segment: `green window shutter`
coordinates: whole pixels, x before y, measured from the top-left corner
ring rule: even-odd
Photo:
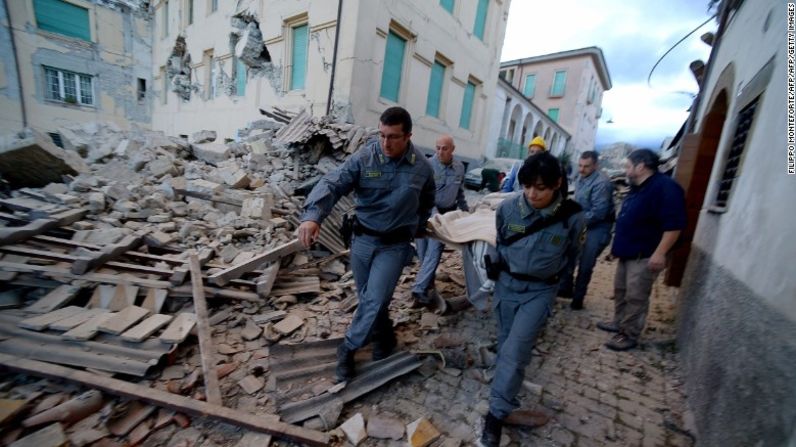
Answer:
[[[548,109],[548,115],[552,121],[557,122],[558,122],[559,116],[559,108],[552,108]]]
[[[468,129],[470,128],[470,124],[474,99],[475,95],[475,86],[472,82],[468,82],[465,89],[459,125],[461,128]]]
[[[487,12],[489,4],[489,0],[478,0],[478,3],[476,13],[475,24],[474,22],[473,32],[480,40],[484,40],[484,33],[485,29]]]
[[[452,14],[454,9],[455,0],[440,0],[440,5],[446,10],[450,13]]]
[[[246,66],[238,59],[236,59],[236,96],[242,96],[245,94],[245,90],[247,81],[247,75]]]
[[[426,115],[435,117],[439,117],[440,105],[441,103],[442,89],[444,81],[445,66],[439,62],[435,62],[431,69],[427,100]]]
[[[526,75],[525,82],[523,90],[523,95],[529,98],[533,98],[535,90],[535,82],[536,74],[529,74],[531,75]]]
[[[554,76],[554,79],[550,95],[553,96],[563,96],[565,92],[566,78],[566,71],[557,71]]]
[[[36,22],[39,29],[81,39],[90,42],[91,38],[88,10],[86,9],[61,0],[34,0],[34,6]]]
[[[293,28],[292,63],[292,67],[290,85],[290,90],[301,90],[305,88],[307,62],[308,44],[308,25],[304,24]]]
[[[398,102],[399,95],[404,54],[405,52],[406,41],[395,33],[390,31],[387,38],[380,93],[380,96],[394,102]]]

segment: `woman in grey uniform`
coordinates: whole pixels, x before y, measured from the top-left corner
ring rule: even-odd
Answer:
[[[559,275],[567,264],[567,254],[577,249],[582,229],[582,215],[580,205],[566,198],[566,184],[558,158],[548,153],[544,152],[528,157],[519,170],[518,179],[524,190],[507,198],[496,211],[497,241],[496,251],[485,259],[489,276],[495,281],[494,306],[498,332],[498,353],[490,396],[489,412],[486,417],[480,444],[486,446],[499,446],[502,428],[507,417],[520,406],[517,397],[537,335],[547,318],[558,287]]]

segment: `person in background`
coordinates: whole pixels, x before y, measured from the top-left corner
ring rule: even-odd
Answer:
[[[629,154],[625,163],[625,172],[631,188],[623,203],[617,219],[612,254],[618,261],[614,283],[615,314],[612,322],[599,322],[596,327],[617,334],[604,345],[611,350],[623,351],[635,348],[645,325],[652,287],[658,275],[665,267],[667,255],[675,244],[686,224],[685,198],[683,188],[669,177],[658,172],[659,156],[649,149],[638,149]]]
[[[414,252],[410,242],[425,228],[434,204],[435,190],[432,168],[425,156],[411,144],[412,122],[410,114],[402,107],[390,107],[381,114],[379,125],[379,138],[372,140],[350,157],[338,168],[325,175],[307,196],[297,236],[307,248],[318,238],[321,223],[328,215],[337,201],[352,190],[356,192],[356,215],[353,225],[350,260],[359,302],[355,315],[337,352],[336,378],[340,383],[354,377],[354,355],[356,350],[373,341],[373,360],[380,360],[390,355],[397,343],[389,313],[389,304],[403,268],[410,262]]]
[[[518,172],[524,162],[522,160],[518,160],[512,167],[509,173],[504,180],[501,187],[501,192],[509,192],[520,191],[523,189],[518,180]],[[547,150],[546,144],[544,140],[541,136],[535,136],[528,145],[528,156],[530,156]]]
[[[463,163],[454,159],[455,144],[451,135],[441,135],[436,142],[436,154],[430,160],[434,173],[434,179],[436,187],[435,208],[437,213],[442,214],[457,209],[465,211],[469,210],[464,194],[464,177],[465,169]],[[417,253],[421,263],[412,292],[412,297],[417,304],[427,307],[439,306],[431,296],[435,294],[434,287],[435,273],[442,256],[444,245],[441,241],[431,238],[421,238],[416,240]]]
[[[599,170],[598,155],[596,151],[585,151],[580,156],[578,164],[578,176],[575,182],[574,200],[583,208],[584,213],[585,237],[581,250],[577,256],[570,258],[559,289],[558,296],[573,298],[570,307],[574,310],[579,310],[583,308],[583,304],[592,275],[593,269],[599,256],[611,240],[611,232],[614,220],[613,185],[608,177]],[[573,276],[576,264],[578,268],[577,277],[574,283],[573,291]]]
[[[517,397],[538,333],[546,321],[560,281],[559,275],[565,266],[570,253],[577,249],[582,227],[582,215],[580,205],[566,198],[567,193],[561,167],[557,158],[547,151],[531,156],[524,162],[517,175],[524,190],[509,197],[500,204],[496,212],[497,235],[495,253],[485,255],[488,277],[495,281],[494,300],[493,306],[497,322],[498,350],[490,393],[489,406],[480,440],[482,446],[499,447],[503,424],[511,422],[511,415],[520,406]]]

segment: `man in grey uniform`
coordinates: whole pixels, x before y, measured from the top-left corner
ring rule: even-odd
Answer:
[[[430,161],[433,169],[436,188],[435,204],[436,212],[443,214],[458,208],[464,211],[469,211],[463,188],[465,170],[463,164],[453,158],[455,147],[453,139],[450,135],[441,135],[436,142],[436,154]],[[432,305],[432,299],[429,293],[434,287],[435,273],[442,255],[444,245],[440,240],[429,238],[418,238],[416,242],[418,257],[421,263],[412,292],[413,297],[416,302],[427,307]]]
[[[573,310],[579,310],[583,308],[583,303],[597,259],[611,240],[611,232],[614,220],[614,207],[613,200],[614,188],[608,177],[599,170],[597,151],[586,151],[581,154],[578,165],[579,175],[575,182],[575,190],[574,199],[583,208],[586,231],[586,236],[579,254],[570,258],[563,276],[558,295],[564,297],[573,297],[570,306]],[[578,267],[577,278],[574,283],[573,291],[573,278],[576,263]]]
[[[387,357],[395,347],[396,341],[388,309],[391,298],[403,268],[411,259],[413,252],[410,241],[425,227],[434,203],[435,189],[432,169],[427,159],[410,142],[412,127],[411,116],[404,108],[392,107],[383,112],[380,118],[378,140],[372,140],[345,161],[343,165],[323,177],[308,196],[298,231],[300,240],[307,248],[318,238],[321,223],[339,199],[353,190],[356,194],[356,215],[354,223],[350,259],[359,301],[355,315],[337,352],[337,381],[345,381],[354,377],[354,352],[370,341],[374,342],[373,359],[377,360]]]

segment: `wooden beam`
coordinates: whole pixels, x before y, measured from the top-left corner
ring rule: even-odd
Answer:
[[[41,219],[37,219],[23,226],[0,228],[0,245],[6,245],[12,243],[19,242],[57,227],[69,225],[83,218],[87,214],[88,210],[84,209],[75,209],[52,215],[50,218]]]
[[[262,304],[263,300],[256,293],[237,290],[211,287],[203,287],[207,297],[256,302]],[[186,285],[175,287],[170,290],[169,296],[174,297],[192,297],[192,289]]]
[[[141,287],[158,288],[168,288],[172,285],[166,281],[160,281],[147,279],[122,276],[113,274],[89,273],[78,275],[71,273],[69,269],[49,266],[41,266],[0,261],[0,270],[20,272],[32,272],[41,274],[50,277],[65,277],[71,279],[81,279],[95,282],[111,284],[133,284]]]
[[[148,387],[61,366],[0,353],[0,368],[51,379],[63,379],[119,396],[142,401],[198,417],[204,417],[256,431],[270,434],[288,440],[313,446],[327,446],[330,438],[327,434],[278,421],[278,419],[260,415],[255,415],[237,410],[226,408]]]
[[[213,275],[209,279],[211,283],[220,286],[224,286],[232,280],[240,278],[244,274],[254,270],[266,263],[276,261],[283,257],[303,249],[302,243],[297,239],[279,246],[254,257],[249,260],[233,266],[227,269]]]
[[[197,330],[199,342],[201,362],[204,376],[205,390],[206,399],[208,403],[222,406],[222,401],[218,379],[215,369],[215,354],[208,319],[208,314],[206,300],[203,288],[203,282],[201,270],[198,257],[195,252],[190,254],[189,261],[192,285],[194,307],[197,320]]]
[[[109,245],[104,247],[97,253],[90,257],[77,259],[72,265],[71,269],[72,273],[80,275],[101,265],[108,261],[113,260],[124,254],[126,252],[132,250],[141,245],[143,239],[141,235],[127,235],[118,243]]]

